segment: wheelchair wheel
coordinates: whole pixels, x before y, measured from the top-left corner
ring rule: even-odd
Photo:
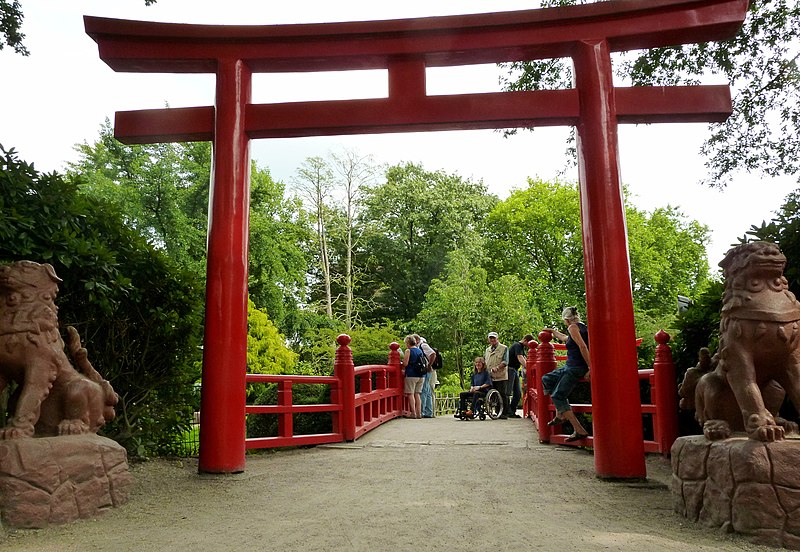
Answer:
[[[503,413],[504,407],[502,397],[497,389],[491,389],[487,394],[485,398],[486,412],[491,419],[496,419]]]

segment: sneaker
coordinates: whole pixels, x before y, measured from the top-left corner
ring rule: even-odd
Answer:
[[[504,414],[499,416],[499,419],[503,420],[508,419],[508,416]]]

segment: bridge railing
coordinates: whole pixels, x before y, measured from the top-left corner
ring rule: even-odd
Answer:
[[[381,424],[402,414],[402,375],[400,369],[399,344],[391,343],[387,364],[355,367],[349,346],[350,337],[343,334],[337,338],[338,346],[332,376],[247,374],[246,383],[273,383],[278,384],[277,405],[246,405],[246,414],[275,414],[278,418],[278,436],[246,438],[246,449],[272,448],[321,444],[353,440]],[[294,414],[330,411],[332,420],[332,432],[326,433],[294,435]],[[303,384],[321,384],[330,386],[330,404],[293,404],[293,386]]]
[[[652,369],[638,370],[638,377],[649,389],[649,402],[643,403],[641,409],[643,424],[652,438],[643,440],[645,452],[668,454],[678,434],[677,419],[677,386],[674,364],[668,344],[671,336],[662,330],[656,334],[654,339],[657,343],[655,361]],[[526,379],[528,384],[523,403],[523,414],[532,420],[538,433],[540,442],[576,446],[586,446],[592,443],[592,438],[583,439],[575,443],[566,442],[567,434],[556,433],[547,423],[555,417],[555,409],[549,397],[544,396],[541,379],[543,375],[556,369],[558,360],[567,360],[565,356],[555,354],[556,350],[564,350],[564,345],[550,343],[552,336],[549,332],[543,332],[538,335],[542,343],[530,342],[526,363]],[[592,414],[592,404],[570,404],[574,412]]]

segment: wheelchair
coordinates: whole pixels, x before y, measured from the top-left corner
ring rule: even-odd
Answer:
[[[482,397],[473,397],[472,406],[465,411],[457,410],[454,417],[460,420],[472,420],[477,418],[481,420],[485,420],[487,416],[493,420],[498,418],[503,412],[503,402],[502,397],[496,389],[491,389]]]

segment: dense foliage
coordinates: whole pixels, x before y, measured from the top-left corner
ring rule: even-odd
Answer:
[[[797,62],[800,52],[796,38],[800,33],[800,4],[795,0],[752,0],[746,20],[738,33],[729,40],[646,50],[619,56],[617,66],[618,75],[635,86],[693,84],[707,80],[710,75],[722,75],[733,87],[733,113],[724,124],[710,126],[709,136],[703,148],[709,170],[708,183],[715,186],[725,186],[736,172],[760,170],[771,176],[800,173],[800,69]],[[504,80],[506,90],[528,90],[571,87],[571,68],[564,59],[521,62],[507,65],[508,75]],[[539,0],[542,7],[592,3],[592,0]]]
[[[13,151],[0,149],[0,263],[26,259],[51,263],[63,281],[58,299],[60,323],[77,327],[96,369],[109,380],[120,397],[116,419],[103,430],[137,454],[168,452],[176,436],[188,426],[198,405],[193,385],[199,376],[203,291],[201,283],[191,272],[182,269],[126,224],[117,206],[102,200],[79,194],[77,185],[56,174],[40,174],[29,164],[19,160]]]

